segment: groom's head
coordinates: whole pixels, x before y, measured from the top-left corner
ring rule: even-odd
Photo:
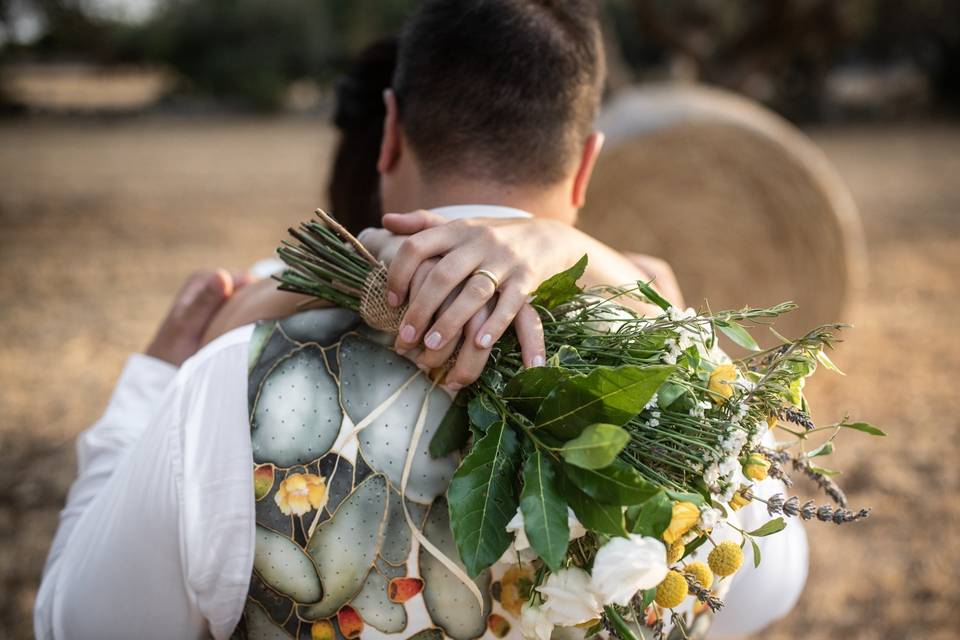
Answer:
[[[483,188],[518,194],[544,193],[554,200],[548,206],[566,206],[571,216],[581,204],[600,140],[593,130],[604,79],[604,65],[595,0],[426,0],[407,26],[402,36],[392,92],[387,95],[387,115],[379,165],[385,210],[396,211],[445,203],[431,201],[427,193],[461,193],[464,200]]]

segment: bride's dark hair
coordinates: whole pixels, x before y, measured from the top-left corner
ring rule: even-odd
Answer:
[[[375,42],[363,51],[346,74],[338,80],[335,89],[336,101],[333,122],[341,134],[334,158],[328,186],[328,194],[331,211],[348,230],[355,234],[367,227],[379,227],[382,213],[379,195],[379,178],[376,166],[382,135],[384,114],[383,91],[390,87],[396,64],[398,46],[395,37]]]

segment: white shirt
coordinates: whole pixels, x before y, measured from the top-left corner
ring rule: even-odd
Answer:
[[[42,639],[176,638],[229,637],[240,618],[246,599],[253,565],[255,522],[251,471],[253,463],[247,409],[248,347],[253,325],[231,331],[205,347],[179,369],[142,355],[130,356],[103,418],[77,438],[78,476],[72,487],[48,558],[34,611],[35,634]],[[807,544],[802,525],[793,518],[785,531],[759,541],[764,559],[758,570],[748,560],[735,577],[710,637],[752,633],[789,612],[802,591],[807,571]],[[510,215],[516,209],[477,207],[440,209],[448,217]],[[739,512],[748,531],[769,519],[757,502]],[[756,490],[761,497],[783,489],[779,482],[767,480]]]

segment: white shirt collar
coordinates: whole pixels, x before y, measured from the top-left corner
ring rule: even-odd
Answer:
[[[530,213],[516,208],[493,205],[472,204],[468,205],[456,205],[439,207],[432,209],[433,212],[441,215],[451,220],[480,217],[495,218],[529,218],[533,216]]]

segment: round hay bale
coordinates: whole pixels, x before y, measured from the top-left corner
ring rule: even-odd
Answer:
[[[619,250],[650,254],[667,260],[675,271],[689,306],[700,306],[707,301],[713,310],[769,305],[792,299],[801,308],[776,323],[780,331],[793,336],[821,323],[841,320],[848,299],[862,285],[864,254],[859,215],[849,191],[825,157],[804,134],[771,112],[737,95],[715,89],[670,85],[629,89],[615,96],[605,107],[598,127],[607,134],[607,143],[596,169],[579,227]]]

